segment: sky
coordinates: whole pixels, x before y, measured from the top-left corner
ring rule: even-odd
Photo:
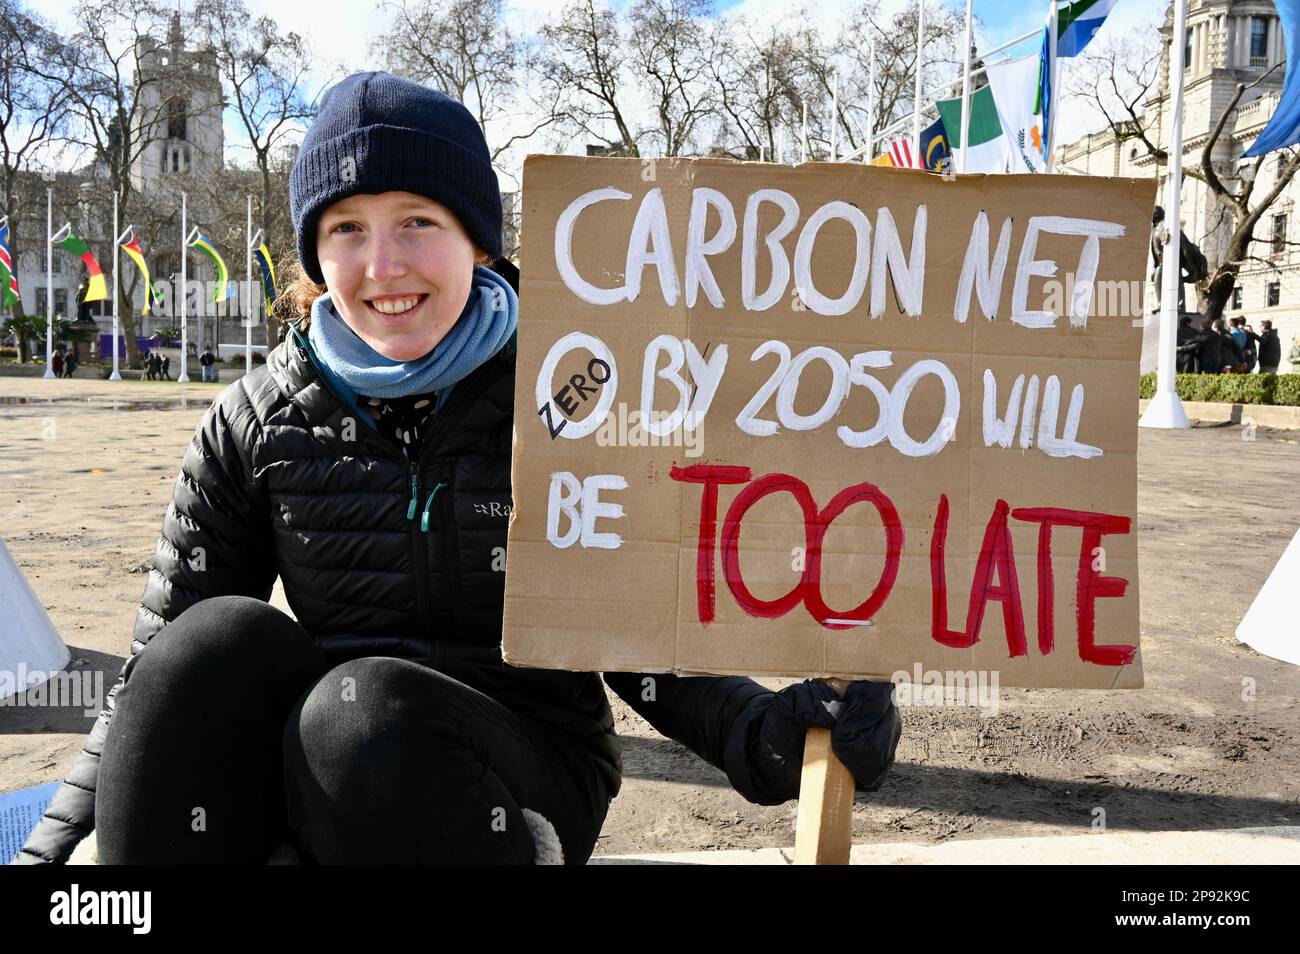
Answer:
[[[341,65],[348,72],[383,66],[370,58],[370,43],[386,30],[393,17],[374,0],[311,0],[312,17],[301,16],[302,5],[264,0],[244,0],[253,16],[272,15],[284,30],[298,31],[309,39],[322,68],[313,75],[314,93],[334,66]],[[1045,24],[1047,0],[974,0],[977,47],[988,50]],[[1166,0],[1121,0],[1098,36],[1120,35],[1153,23],[1163,14]],[[757,23],[773,20],[790,10],[793,0],[715,0],[715,10],[721,15]],[[539,23],[559,12],[565,0],[506,0],[508,25],[516,32],[535,31]],[[860,4],[860,0],[806,0],[810,20],[828,32],[841,23],[845,15]],[[1067,143],[1100,125],[1097,120],[1080,109],[1063,109],[1057,143]],[[28,0],[29,6],[64,30],[73,30],[72,5],[64,0]],[[964,10],[964,0],[926,0],[927,10],[942,6]],[[228,149],[240,141],[239,129],[228,117],[226,127]],[[901,9],[917,0],[882,0],[885,10]],[[1031,40],[1012,51],[1018,55],[1033,53],[1037,44]],[[633,0],[614,0],[616,6],[627,7]],[[188,10],[193,0],[181,0]],[[503,180],[503,189],[511,186]]]

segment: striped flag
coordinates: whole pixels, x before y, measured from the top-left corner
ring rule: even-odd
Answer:
[[[889,144],[888,151],[893,166],[899,168],[922,168],[918,154],[910,137],[904,137],[893,141]]]
[[[79,257],[87,269],[88,279],[85,296],[82,301],[87,302],[107,300],[108,296],[105,279],[98,262],[86,243],[71,230],[70,226],[64,225],[67,235],[61,239],[56,238],[51,240],[51,244]]]
[[[253,252],[261,272],[265,306],[267,316],[271,318],[273,305],[276,297],[276,283],[275,274],[270,252],[265,242],[262,242]]]
[[[141,312],[141,316],[148,316],[151,311],[151,303],[157,301],[159,296],[157,287],[152,283],[149,270],[143,256],[137,237],[133,234],[128,242],[121,243],[120,247],[126,252],[135,263],[143,275],[145,284],[145,303]]]
[[[218,251],[202,233],[195,229],[196,238],[189,243],[189,247],[203,252],[208,255],[213,262],[218,272],[218,284],[212,301],[219,302],[230,297],[234,294],[234,289],[228,284],[228,271],[224,260]]]
[[[1119,0],[1076,0],[1072,4],[1060,7],[1058,11],[1058,30],[1057,57],[1073,57],[1079,55],[1097,32],[1108,15]]]
[[[0,308],[8,308],[15,304],[20,302],[20,293],[9,245],[9,230],[7,218],[0,220]]]

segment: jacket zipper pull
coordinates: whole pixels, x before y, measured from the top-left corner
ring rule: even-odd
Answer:
[[[440,489],[447,485],[443,482],[439,482],[427,499],[421,518],[421,532],[427,532],[429,521],[429,510],[434,498]]]
[[[411,476],[411,499],[408,508],[407,517],[408,521],[414,519],[416,509],[418,505],[418,489],[419,481],[418,474],[413,469]]]

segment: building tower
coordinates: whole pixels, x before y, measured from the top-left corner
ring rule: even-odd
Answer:
[[[186,178],[200,179],[218,173],[222,169],[224,142],[222,115],[224,104],[215,52],[210,49],[186,50],[178,11],[172,17],[167,39],[162,45],[153,37],[141,37],[136,46],[139,107],[133,120],[138,130],[145,123],[152,127],[147,138],[152,140],[132,165],[133,186],[145,195],[158,195],[178,192]]]

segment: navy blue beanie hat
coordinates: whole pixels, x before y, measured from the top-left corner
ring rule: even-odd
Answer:
[[[300,261],[306,274],[318,284],[325,284],[316,252],[316,229],[321,213],[333,202],[352,195],[404,191],[428,197],[452,210],[477,246],[494,260],[502,254],[503,212],[498,182],[481,128],[465,106],[444,94],[385,72],[364,72],[347,77],[328,91],[300,148],[290,175],[290,203]]]

